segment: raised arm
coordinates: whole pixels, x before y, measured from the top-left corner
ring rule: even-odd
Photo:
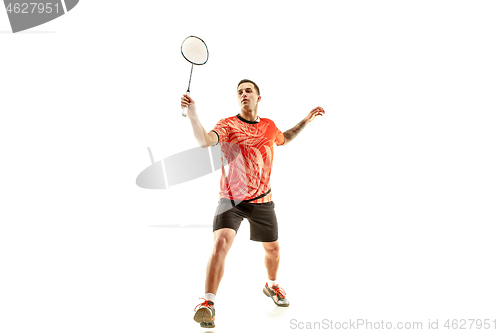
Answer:
[[[283,133],[285,138],[284,146],[285,145],[287,144],[291,141],[304,129],[306,125],[315,119],[315,117],[319,115],[322,116],[326,113],[325,112],[322,107],[316,107],[301,121],[294,127],[288,130]]]
[[[213,132],[207,133],[203,127],[197,115],[195,102],[191,97],[184,94],[181,100],[181,107],[185,107],[188,106],[188,110],[187,114],[192,126],[194,135],[196,140],[201,147],[206,148],[213,145],[217,143],[218,141],[217,135]]]

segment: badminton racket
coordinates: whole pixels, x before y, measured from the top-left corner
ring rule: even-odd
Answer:
[[[205,64],[208,60],[208,49],[205,43],[201,38],[194,36],[188,36],[183,42],[181,46],[181,53],[186,60],[191,63],[191,67],[190,76],[189,80],[188,87],[186,94],[190,97],[190,86],[193,69],[194,65],[201,65]],[[182,115],[185,117],[187,116],[187,111],[188,107],[183,107]]]

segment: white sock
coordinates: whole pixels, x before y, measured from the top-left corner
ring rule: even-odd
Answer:
[[[204,298],[207,300],[209,300],[213,302],[215,302],[216,295],[215,295],[212,293],[206,293]]]
[[[274,280],[270,280],[268,279],[267,283],[269,287],[273,287],[271,286],[276,285],[278,284],[276,280],[272,281]]]

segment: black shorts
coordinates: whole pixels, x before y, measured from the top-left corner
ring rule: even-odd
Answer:
[[[213,231],[215,231],[224,228],[231,228],[237,232],[243,219],[246,218],[250,224],[250,239],[254,241],[265,242],[272,242],[278,240],[278,229],[277,220],[274,208],[275,208],[275,204],[271,201],[266,203],[251,203],[241,202],[233,207],[231,202],[229,199],[221,198],[216,211],[213,222]]]

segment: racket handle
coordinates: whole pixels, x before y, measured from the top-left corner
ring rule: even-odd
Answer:
[[[183,109],[182,116],[186,117],[187,115],[188,107],[184,107],[183,106],[182,111]],[[188,90],[186,93],[187,96],[190,96],[190,92]]]

